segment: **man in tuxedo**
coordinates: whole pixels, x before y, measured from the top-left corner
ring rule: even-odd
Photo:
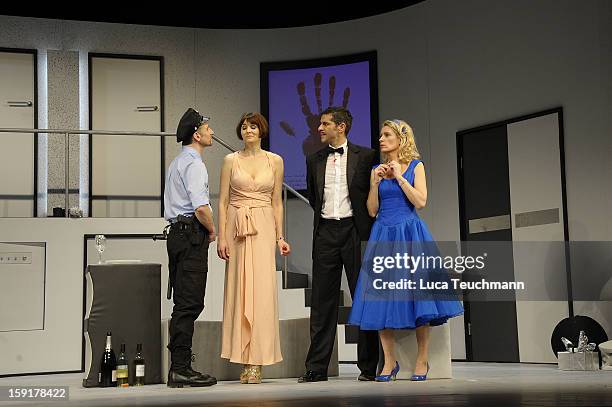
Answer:
[[[327,381],[327,371],[335,340],[338,318],[339,293],[341,285],[341,274],[344,266],[352,297],[355,291],[361,264],[361,241],[368,241],[373,220],[368,213],[366,204],[369,188],[371,169],[378,162],[375,150],[348,143],[347,138],[352,122],[352,116],[345,107],[330,107],[321,114],[318,130],[322,142],[329,146],[307,157],[307,188],[310,204],[314,210],[312,293],[310,325],[311,343],[306,362],[306,373],[297,380],[301,382]],[[376,374],[379,344],[377,331],[360,331],[358,346],[358,366],[361,371],[359,381],[373,381]]]

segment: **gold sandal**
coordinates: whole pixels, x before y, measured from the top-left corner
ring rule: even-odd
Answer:
[[[247,384],[248,382],[248,378],[250,370],[250,365],[247,365],[245,364],[242,371],[240,375],[240,383],[243,384]]]
[[[262,378],[261,375],[261,366],[257,365],[252,365],[249,370],[248,373],[247,383],[250,384],[257,384],[261,383]]]

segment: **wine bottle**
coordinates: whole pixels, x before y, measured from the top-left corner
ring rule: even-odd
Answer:
[[[99,375],[99,382],[101,387],[115,387],[117,383],[116,372],[117,367],[117,363],[115,355],[112,349],[112,339],[111,332],[107,332],[105,350],[102,356]]]
[[[135,376],[134,385],[137,386],[141,386],[145,384],[145,361],[142,355],[142,344],[137,344],[137,351],[136,355],[134,359],[135,372]]]
[[[128,374],[129,376],[128,369],[128,361],[125,352],[125,344],[122,342],[119,356],[117,360],[117,387],[129,387]]]

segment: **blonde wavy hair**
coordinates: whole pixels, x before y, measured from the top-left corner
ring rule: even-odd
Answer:
[[[392,120],[385,120],[382,126],[387,126],[391,128],[398,137],[400,141],[398,155],[399,162],[406,164],[410,163],[413,159],[420,159],[420,154],[417,148],[412,128],[403,120],[394,119]],[[386,154],[384,155],[385,161],[387,160]]]

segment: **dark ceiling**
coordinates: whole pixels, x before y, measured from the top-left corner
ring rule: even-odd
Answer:
[[[299,0],[292,2],[286,1],[276,5],[270,1],[260,0],[247,6],[231,1],[219,1],[212,5],[208,4],[213,2],[192,3],[192,5],[176,3],[174,9],[167,9],[167,5],[172,3],[163,3],[164,7],[144,2],[141,9],[119,9],[115,7],[97,7],[92,3],[88,4],[88,10],[80,10],[76,4],[68,10],[62,10],[60,6],[53,9],[43,10],[31,5],[27,8],[23,6],[12,11],[4,10],[6,6],[0,7],[0,14],[5,15],[70,20],[91,21],[183,27],[236,29],[243,28],[269,28],[298,27],[339,22],[376,15],[407,7],[419,3],[425,0],[400,0],[394,1],[375,0],[371,2],[361,1],[354,1],[352,6],[332,1],[309,1]]]

